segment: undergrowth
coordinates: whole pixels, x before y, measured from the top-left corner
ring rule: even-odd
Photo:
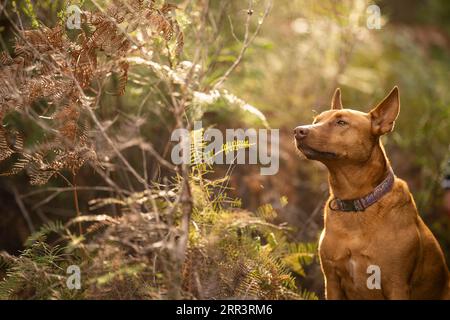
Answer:
[[[172,268],[171,253],[173,246],[170,233],[177,231],[168,229],[168,216],[161,215],[158,220],[154,213],[133,212],[130,207],[138,203],[143,204],[149,202],[148,197],[154,198],[162,209],[170,199],[170,194],[177,191],[178,185],[174,184],[171,189],[133,194],[127,201],[121,203],[125,212],[121,217],[114,218],[106,215],[83,216],[72,220],[65,224],[54,222],[45,225],[28,239],[26,248],[19,257],[1,254],[1,266],[7,270],[6,278],[0,283],[0,298],[5,299],[159,299],[170,298],[170,288],[174,277],[181,277],[182,287],[181,299],[222,299],[227,298],[250,299],[316,299],[315,294],[299,289],[298,278],[305,275],[303,267],[316,260],[316,244],[293,243],[288,240],[289,228],[272,223],[277,213],[269,204],[254,213],[237,208],[225,208],[233,200],[226,197],[219,200],[210,200],[211,189],[223,186],[223,181],[216,182],[201,178],[203,183],[191,182],[197,200],[193,212],[186,258],[180,275]],[[81,271],[81,289],[69,290],[66,282],[69,276],[66,269],[71,265],[78,265]],[[81,236],[75,235],[70,229],[81,220],[86,226],[86,232]],[[98,199],[92,202],[97,206],[106,205],[114,199]]]
[[[64,10],[58,13],[59,21],[53,26],[45,26],[38,12],[51,13],[44,2],[27,6],[23,12],[14,4],[3,11],[15,38],[11,51],[0,54],[0,160],[2,164],[2,178],[15,183],[14,178],[26,171],[32,185],[48,186],[16,197],[31,228],[37,211],[52,216],[26,241],[25,248],[19,256],[1,253],[0,267],[5,273],[0,283],[0,299],[198,299],[240,298],[253,299],[315,299],[315,295],[301,289],[299,282],[305,274],[304,266],[315,261],[316,246],[312,244],[291,243],[287,226],[274,222],[278,213],[269,205],[263,206],[255,213],[240,209],[240,201],[227,196],[229,175],[217,180],[207,179],[213,168],[205,162],[175,165],[168,160],[171,133],[175,129],[191,130],[192,123],[208,112],[229,112],[244,121],[249,120],[268,128],[267,120],[260,111],[221,87],[239,64],[270,10],[271,1],[250,4],[240,30],[243,40],[233,60],[222,60],[228,45],[219,35],[224,32],[225,18],[233,9],[228,2],[188,1],[179,6],[159,0],[93,1],[60,3],[81,5],[81,28],[68,30],[65,23],[68,18]],[[63,209],[71,215],[68,219],[55,219],[61,210],[51,204],[67,191],[73,192],[73,201],[62,198]],[[248,141],[239,141],[223,145],[221,152],[227,153],[250,147]],[[80,288],[69,286],[77,267],[80,271]],[[193,144],[192,157],[204,149],[203,141]],[[91,198],[81,195],[82,190],[98,191]],[[29,27],[24,26],[22,12],[31,20]],[[91,170],[89,174],[79,172],[87,165]],[[32,218],[24,208],[32,205]],[[28,198],[42,196],[33,203]],[[92,185],[79,185],[80,180]]]

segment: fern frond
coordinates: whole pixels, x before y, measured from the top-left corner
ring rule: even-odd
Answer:
[[[14,152],[9,146],[8,142],[6,138],[5,130],[1,127],[1,123],[0,126],[0,161],[2,161],[10,157]]]
[[[51,221],[45,224],[36,232],[29,236],[25,243],[25,246],[29,247],[33,245],[33,244],[42,240],[51,233],[61,234],[65,229],[65,228],[62,222],[57,220],[58,221]]]

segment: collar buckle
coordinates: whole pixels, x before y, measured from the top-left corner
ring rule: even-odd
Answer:
[[[333,198],[329,203],[329,208],[336,211],[363,211],[364,209],[358,202],[357,204],[357,200],[342,200],[337,198]]]

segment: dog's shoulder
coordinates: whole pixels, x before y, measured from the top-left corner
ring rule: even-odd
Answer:
[[[384,222],[389,225],[392,225],[397,231],[404,227],[408,228],[416,226],[417,223],[418,213],[416,205],[407,183],[403,180],[399,178],[395,178],[394,185],[390,193],[382,198],[377,208],[379,213],[379,216],[384,217]]]
[[[414,200],[409,188],[407,182],[397,177],[395,177],[394,184],[391,192],[391,196],[386,198],[391,201],[393,206],[397,207],[401,207],[406,205],[411,204],[415,206]]]

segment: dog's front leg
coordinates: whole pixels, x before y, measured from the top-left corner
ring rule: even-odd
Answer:
[[[380,269],[382,273],[381,276],[381,281],[382,293],[386,300],[409,300],[411,297],[411,279],[415,265],[416,255],[410,250],[405,250],[403,251],[391,251],[391,255],[396,258],[396,260],[404,262],[401,264],[397,264],[393,265],[392,262],[388,264],[381,264]],[[405,247],[411,246],[409,245]]]
[[[417,229],[413,227],[408,227],[402,230],[400,229],[390,238],[390,234],[379,235],[393,245],[390,246],[389,252],[385,252],[384,249],[373,255],[379,257],[379,263],[381,274],[381,284],[383,296],[387,299],[392,300],[407,300],[411,299],[412,283],[412,276],[417,267],[417,262],[420,258],[420,254],[422,246],[419,233]],[[377,242],[382,243],[383,239],[379,238]]]
[[[325,282],[325,298],[328,300],[346,300],[347,298],[344,292],[341,287],[341,282],[339,276],[337,275],[334,267],[330,261],[326,261],[326,259],[321,259],[321,264]]]
[[[343,290],[342,289],[340,285],[340,281],[339,279],[335,279],[332,277],[325,275],[325,298],[328,300],[345,300],[347,299]]]
[[[383,290],[383,295],[389,300],[409,300],[411,291],[409,285],[405,283],[400,284],[398,283],[391,283],[387,288]]]

